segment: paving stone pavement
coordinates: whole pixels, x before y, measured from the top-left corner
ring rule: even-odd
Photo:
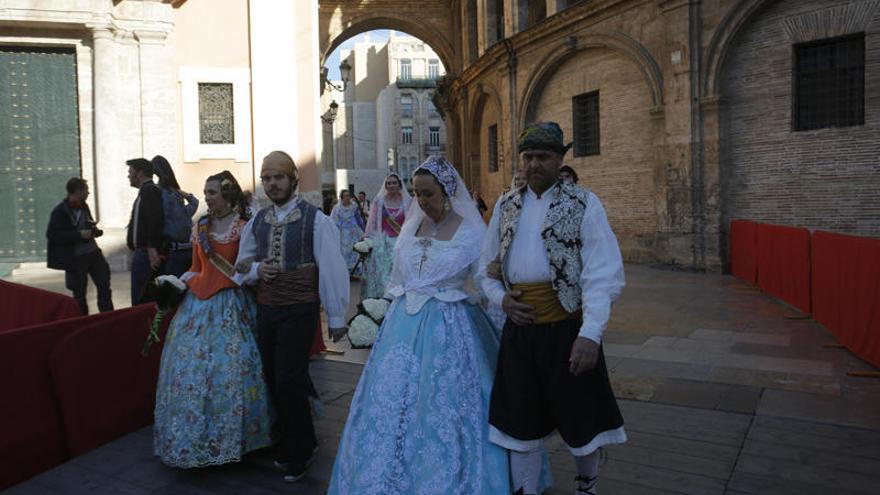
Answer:
[[[843,349],[822,347],[834,338],[822,327],[783,304],[731,277],[671,271],[639,265],[627,265],[628,284],[605,335],[605,352],[630,439],[626,445],[609,447],[607,463],[602,467],[600,489],[602,495],[679,494],[709,495],[780,494],[874,494],[880,484],[880,380],[848,377],[845,372],[873,369]],[[327,354],[312,363],[312,373],[326,408],[316,425],[322,445],[309,476],[297,484],[284,484],[258,452],[237,465],[185,471],[165,467],[151,455],[151,430],[145,427],[2,493],[6,494],[107,493],[142,494],[272,493],[321,494],[325,489],[353,392],[368,352],[347,350],[345,344],[327,344],[344,354]],[[556,436],[547,443],[556,482],[549,494],[573,494],[574,465],[565,447]]]

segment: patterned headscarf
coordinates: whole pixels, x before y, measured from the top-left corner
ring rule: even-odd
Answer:
[[[561,155],[565,155],[573,143],[565,145],[563,141],[563,131],[557,123],[553,122],[540,122],[528,125],[520,134],[518,138],[518,153],[530,150],[545,150],[557,152]]]
[[[415,170],[424,169],[431,173],[443,188],[448,198],[455,196],[457,185],[457,175],[453,166],[445,157],[439,156],[431,156]]]

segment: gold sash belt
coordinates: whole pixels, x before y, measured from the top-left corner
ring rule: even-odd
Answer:
[[[580,311],[569,313],[565,310],[559,301],[555,290],[550,282],[541,282],[537,283],[512,284],[512,290],[521,291],[522,295],[517,300],[533,307],[531,313],[537,317],[535,324],[546,324],[576,318],[580,316]]]

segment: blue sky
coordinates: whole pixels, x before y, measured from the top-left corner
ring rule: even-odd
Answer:
[[[344,48],[349,48],[353,46],[355,42],[363,41],[366,35],[370,36],[371,41],[388,41],[391,31],[389,30],[374,30],[353,37],[345,41],[330,54],[325,64],[328,69],[328,76],[330,80],[340,80],[339,70],[340,58],[340,50]]]

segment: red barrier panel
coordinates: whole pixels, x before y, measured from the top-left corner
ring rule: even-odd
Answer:
[[[50,357],[50,365],[61,407],[70,454],[76,456],[152,422],[157,378],[162,345],[154,344],[148,357],[142,357],[141,352],[155,309],[155,305],[142,305],[90,317],[85,325],[59,343]],[[169,316],[165,321],[165,327],[171,321]]]
[[[814,233],[812,240],[812,261],[813,307],[815,319],[825,326],[851,351],[875,366],[880,367],[880,240],[857,237],[818,231]]]
[[[61,340],[79,328],[88,317],[78,317],[34,326],[0,332],[0,388],[4,397],[0,401],[0,489],[27,479],[68,459],[69,455],[65,437],[60,405],[55,392],[49,365],[49,355]]]
[[[763,224],[757,224],[757,272],[758,285],[763,291],[772,294],[799,309],[806,314],[810,314],[810,233],[807,229]]]
[[[746,220],[733,220],[730,225],[730,253],[731,273],[735,276],[742,279],[747,282],[753,284],[757,283],[757,234],[758,224],[754,222]]]
[[[6,330],[41,324],[63,319],[80,316],[80,312],[76,301],[71,297],[58,293],[0,280],[0,332]]]

